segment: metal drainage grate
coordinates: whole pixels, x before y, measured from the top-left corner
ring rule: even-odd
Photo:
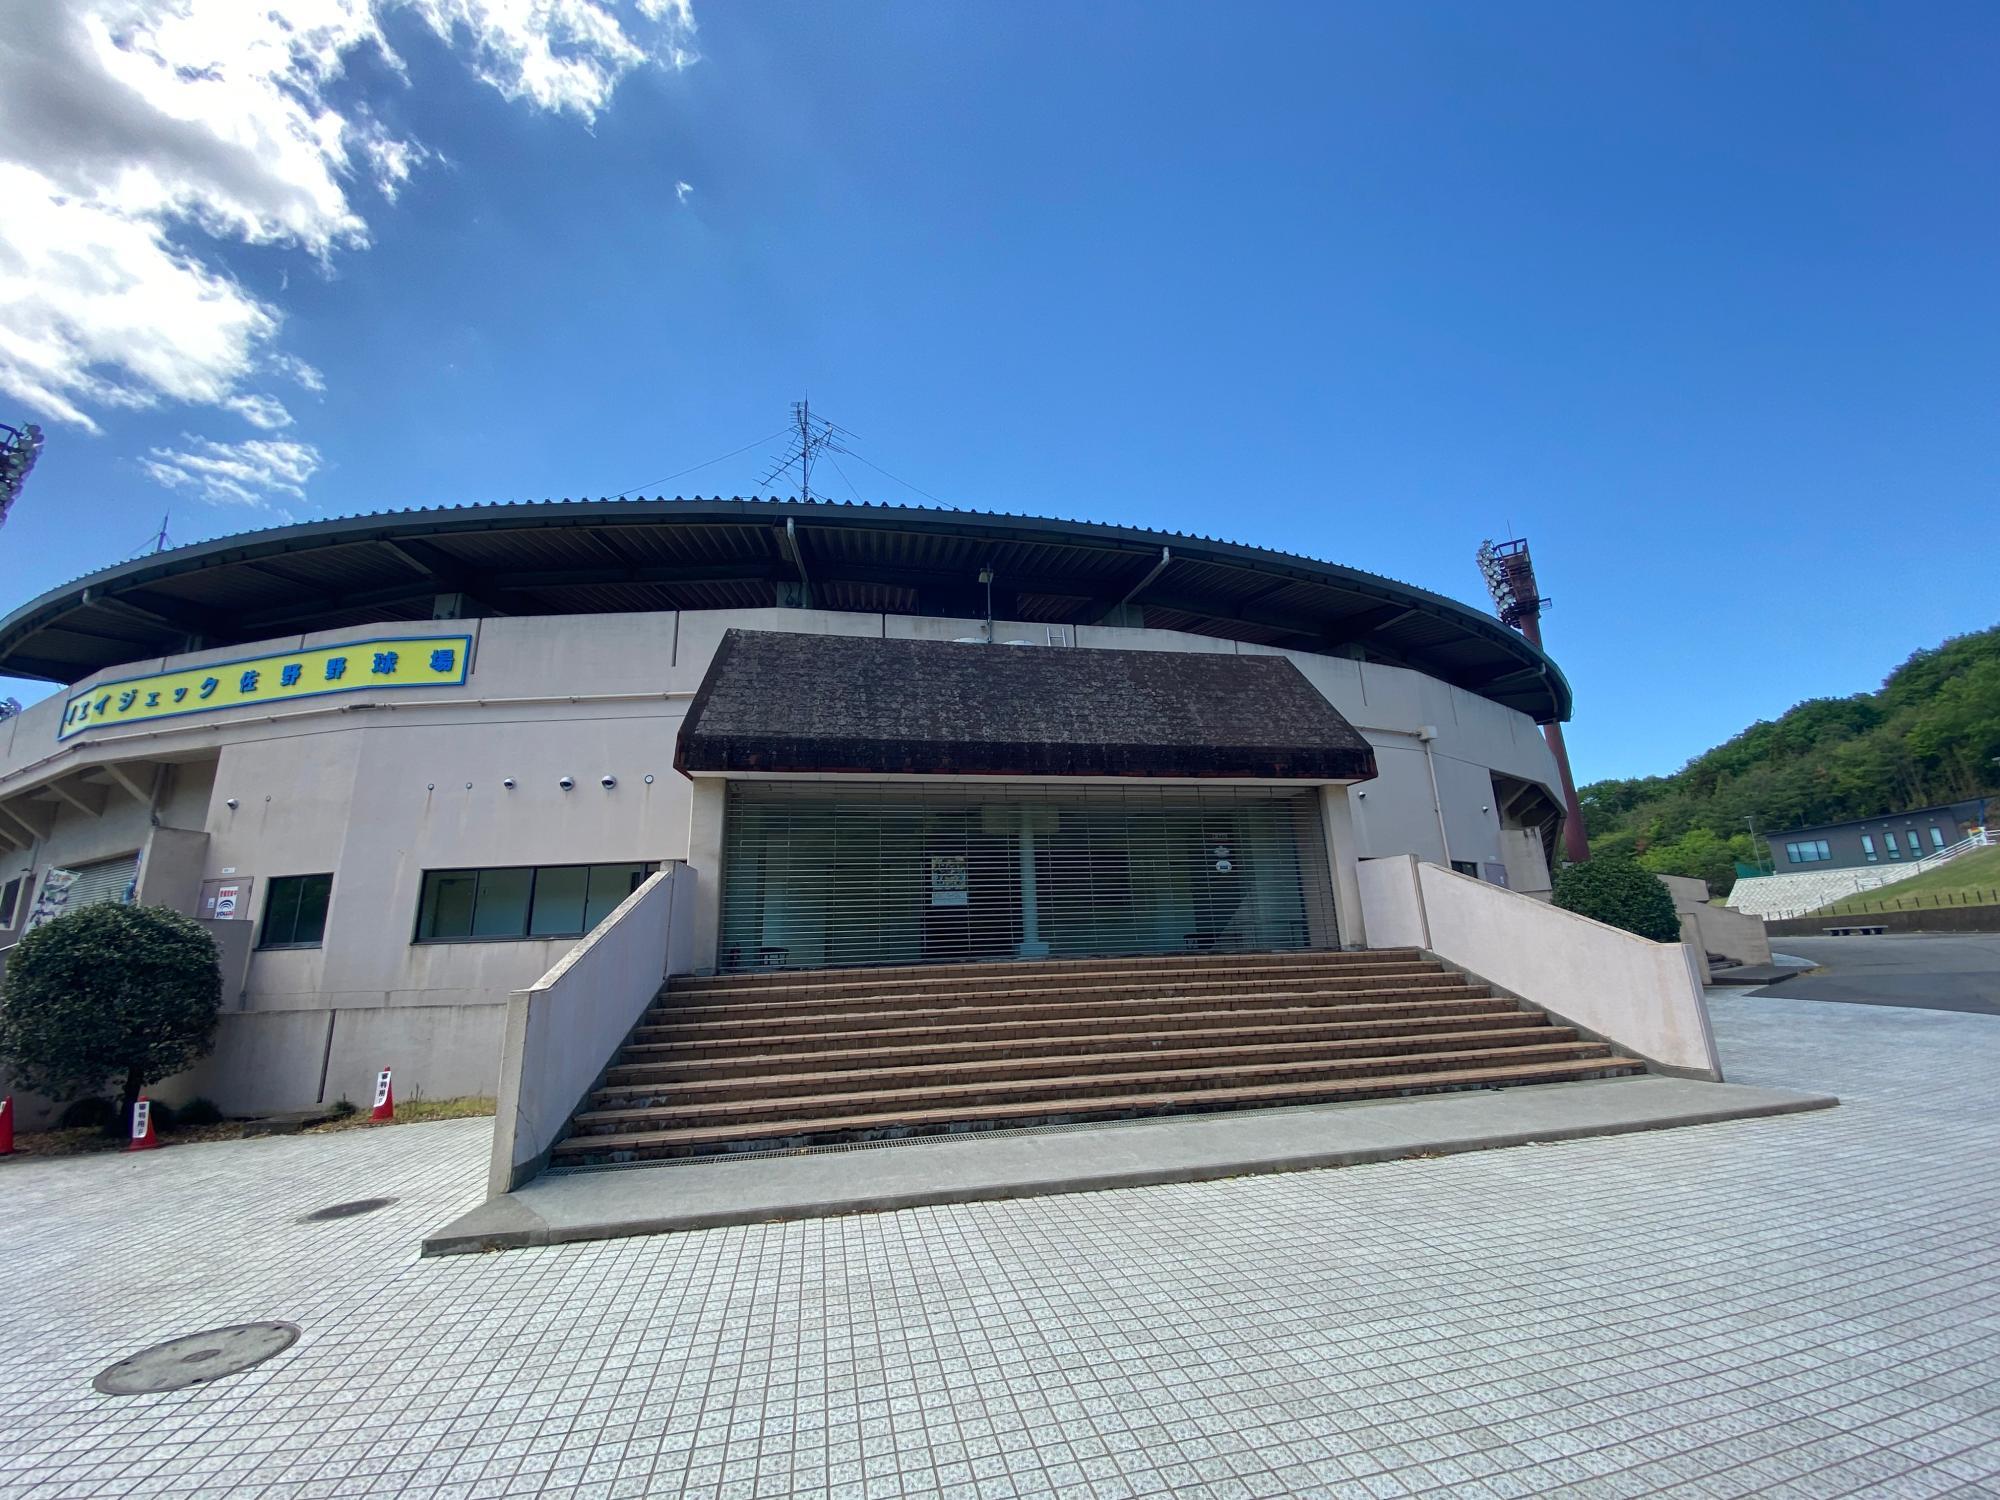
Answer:
[[[108,1395],[134,1395],[166,1392],[187,1388],[247,1370],[288,1349],[301,1336],[299,1326],[288,1322],[256,1322],[218,1328],[165,1341],[112,1364],[92,1379],[95,1390]]]
[[[349,1218],[375,1212],[394,1203],[396,1199],[392,1197],[376,1197],[341,1203],[322,1208],[300,1216],[297,1222],[304,1223],[321,1222]]]

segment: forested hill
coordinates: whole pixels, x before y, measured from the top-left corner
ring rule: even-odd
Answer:
[[[1736,859],[1753,860],[1746,820],[1754,815],[1759,833],[1879,814],[2000,790],[2000,625],[1917,653],[1890,675],[1878,692],[1802,702],[1774,721],[1761,721],[1669,776],[1599,781],[1579,789],[1593,852],[1634,852],[1649,870],[1705,877],[1717,895],[1730,889]]]

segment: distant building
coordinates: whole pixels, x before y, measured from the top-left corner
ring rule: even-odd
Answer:
[[[1960,841],[1983,824],[1988,799],[1975,798],[1946,804],[1768,834],[1775,874],[1901,864],[1928,857]]]

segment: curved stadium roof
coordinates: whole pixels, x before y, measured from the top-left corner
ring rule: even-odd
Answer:
[[[1495,618],[1438,594],[1336,564],[1204,538],[1100,524],[918,507],[720,498],[507,503],[359,516],[262,530],[179,548],[106,569],[46,593],[0,620],[0,673],[69,683],[107,667],[183,650],[190,635],[213,647],[374,622],[431,619],[438,594],[464,594],[467,615],[525,615],[764,607],[807,587],[815,607],[980,618],[987,608],[979,571],[991,567],[996,618],[1086,624],[1113,614],[1157,628],[1336,654],[1358,649],[1369,659],[1411,667],[1544,721],[1569,717],[1571,691],[1553,661]]]

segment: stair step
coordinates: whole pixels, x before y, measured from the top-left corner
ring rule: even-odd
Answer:
[[[1543,1022],[1542,1013],[1512,1008],[1437,1015],[1423,1014],[1370,1021],[1321,1022],[1310,1012],[1272,1012],[1276,1019],[1233,1025],[1244,1013],[1187,1017],[1128,1017],[1129,1031],[1091,1031],[1085,1021],[1051,1033],[1047,1023],[1007,1023],[993,1027],[911,1027],[887,1031],[790,1036],[756,1040],[718,1040],[628,1044],[609,1071],[614,1079],[636,1070],[672,1065],[692,1070],[784,1070],[845,1059],[920,1060],[939,1056],[1026,1055],[1115,1043],[1133,1050],[1211,1042],[1218,1045],[1250,1045],[1267,1041],[1334,1042],[1361,1038],[1503,1029]]]
[[[1113,982],[1043,986],[994,986],[914,991],[906,994],[862,988],[837,994],[813,993],[774,998],[740,997],[713,1004],[707,995],[688,997],[666,991],[650,1009],[649,1014],[692,1017],[755,1016],[804,1016],[912,1005],[978,1007],[1063,997],[1081,1000],[1127,998],[1137,996],[1285,994],[1297,993],[1341,994],[1384,989],[1431,990],[1464,985],[1464,976],[1447,970],[1397,970],[1331,977],[1309,975],[1274,978],[1239,979],[1232,976],[1158,976]]]
[[[555,1145],[552,1157],[561,1162],[621,1159],[667,1159],[735,1145],[787,1144],[940,1131],[1030,1119],[1063,1122],[1192,1111],[1326,1102],[1456,1089],[1542,1083],[1644,1072],[1642,1062],[1613,1053],[1602,1057],[1485,1068],[1451,1068],[1390,1076],[1263,1083],[1198,1090],[1152,1088],[1119,1096],[1053,1097],[1029,1106],[1011,1103],[922,1110],[867,1108],[836,1116],[765,1119],[680,1128],[632,1130],[613,1134],[574,1135]]]
[[[1385,1063],[1475,1047],[1481,1050],[1554,1047],[1580,1043],[1574,1029],[1531,1024],[1517,1028],[1331,1042],[1303,1041],[1094,1050],[1088,1044],[1114,1039],[1088,1038],[1075,1044],[1081,1049],[1036,1057],[924,1057],[896,1062],[862,1050],[840,1054],[848,1065],[826,1065],[827,1059],[810,1059],[819,1066],[786,1072],[743,1072],[734,1064],[686,1065],[661,1064],[613,1068],[614,1079],[591,1094],[594,1109],[678,1106],[735,1097],[757,1101],[789,1095],[862,1092],[920,1081],[925,1086],[962,1081],[1026,1082],[1054,1076],[1082,1081],[1107,1071],[1133,1074],[1180,1070],[1211,1064],[1246,1067],[1296,1062],[1373,1060]]]
[[[1438,999],[1384,998],[1337,1005],[1226,1006],[1174,1005],[1172,1009],[1140,1006],[1080,1010],[1059,1005],[1021,1009],[984,1016],[959,1012],[890,1011],[874,1015],[824,1019],[814,1024],[768,1021],[698,1023],[684,1026],[641,1026],[632,1038],[638,1044],[740,1046],[776,1041],[812,1045],[829,1038],[879,1036],[1061,1033],[1109,1024],[1206,1025],[1230,1021],[1310,1024],[1391,1020],[1401,1017],[1471,1014],[1504,1003],[1477,991],[1485,987],[1468,987],[1469,993]]]
[[[889,965],[858,968],[751,970],[699,976],[677,976],[671,981],[676,990],[794,984],[822,978],[829,982],[858,982],[945,979],[960,982],[981,978],[1044,973],[1058,974],[1094,970],[1178,972],[1245,965],[1280,966],[1405,961],[1437,962],[1417,948],[1407,947],[1357,950],[1315,949],[1137,956],[961,962],[924,965]]]
[[[1013,974],[968,973],[910,978],[874,971],[834,970],[796,973],[786,981],[747,985],[705,983],[697,985],[676,978],[663,987],[664,997],[700,1004],[759,1003],[803,999],[829,999],[852,995],[978,994],[990,991],[1019,991],[1169,983],[1263,982],[1294,985],[1317,979],[1363,978],[1385,974],[1435,975],[1446,971],[1440,961],[1420,958],[1384,959],[1369,955],[1367,962],[1346,961],[1272,965],[1253,962],[1197,968],[1090,968],[1058,972],[1030,971]]]
[[[1045,1096],[1080,1098],[1129,1092],[1160,1081],[1151,1074],[1104,1072],[1084,1077],[1066,1076],[1045,1079],[873,1088],[864,1091],[677,1104],[631,1109],[585,1109],[572,1122],[580,1134],[652,1123],[662,1128],[793,1113],[803,1118],[861,1110],[956,1104],[1031,1104]],[[1171,1081],[1177,1090],[1190,1093],[1237,1084],[1317,1077],[1375,1076],[1447,1066],[1464,1069],[1532,1060],[1556,1061],[1611,1054],[1602,1043],[1564,1043],[1532,1048],[1483,1048],[1405,1057],[1317,1060],[1266,1064],[1213,1064],[1176,1071]]]
[[[1171,1010],[1246,1011],[1275,1009],[1320,1012],[1382,1004],[1428,1005],[1490,998],[1489,986],[1464,984],[1417,991],[1405,989],[1370,990],[1336,994],[1281,992],[1234,995],[1147,995],[1081,1000],[1065,997],[989,1005],[965,1005],[786,1016],[715,1015],[696,1012],[649,1012],[635,1034],[658,1032],[685,1035],[693,1028],[712,1034],[744,1034],[756,1028],[783,1033],[835,1030],[868,1030],[921,1022],[938,1024],[1091,1017],[1115,1018]]]

